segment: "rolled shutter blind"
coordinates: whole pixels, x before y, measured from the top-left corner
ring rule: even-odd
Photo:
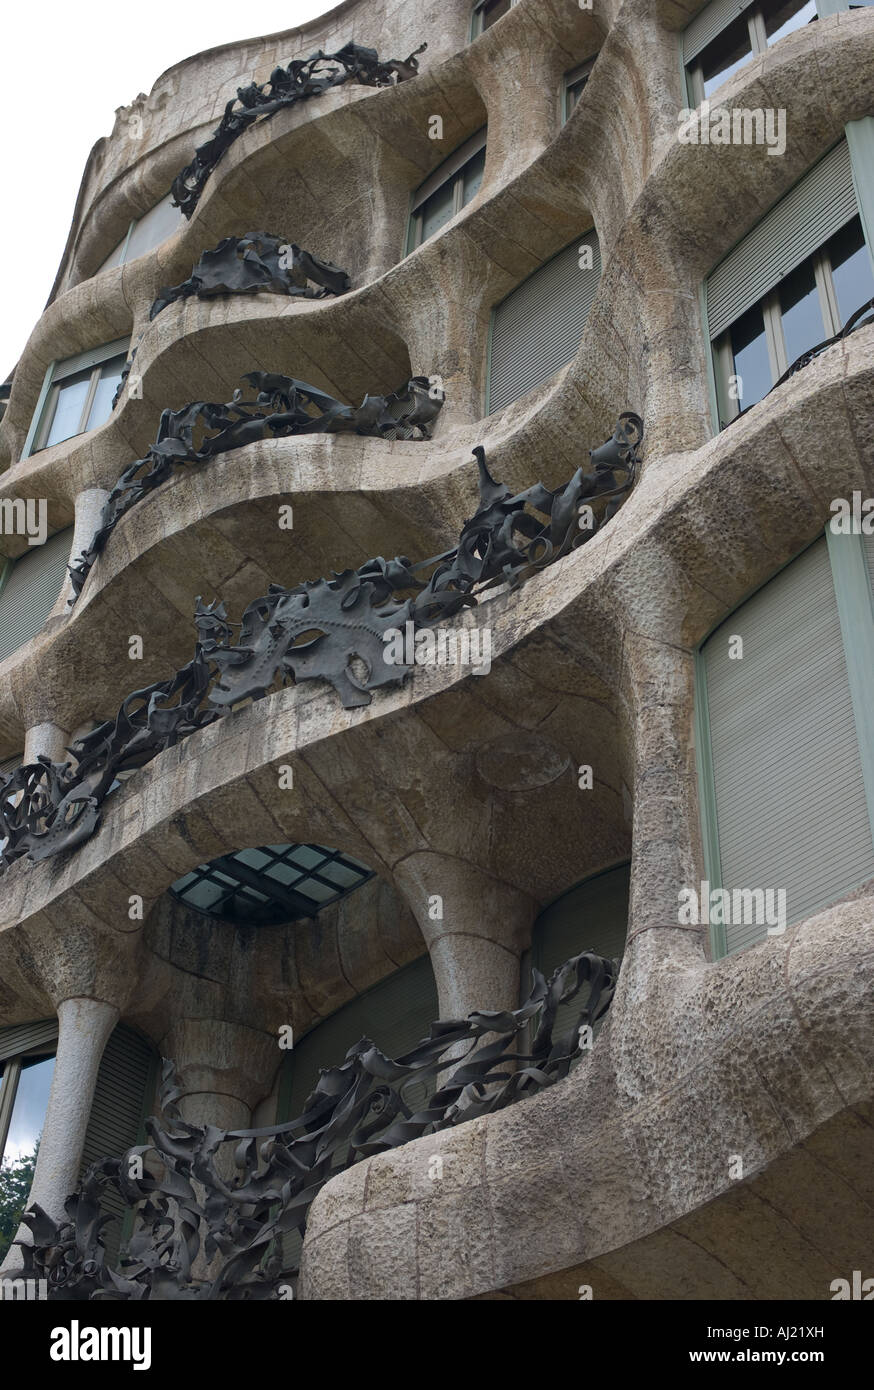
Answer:
[[[295,1045],[287,1064],[292,1069],[287,1101],[282,1104],[278,1122],[299,1116],[318,1081],[320,1070],[339,1065],[352,1045],[366,1035],[388,1056],[395,1059],[407,1052],[420,1040],[429,1036],[431,1023],[439,1017],[437,993],[430,959],[426,954],[341,1008],[308,1033]],[[283,1259],[287,1268],[299,1263],[302,1240],[296,1231],[283,1238]],[[425,1103],[430,1088],[423,1083],[414,1083],[404,1093],[413,1111]]]
[[[630,879],[630,866],[625,864],[585,881],[553,903],[537,918],[532,935],[532,962],[548,980],[553,971],[567,960],[588,950],[609,958],[621,958],[624,952],[627,931]],[[587,986],[575,998],[561,1006],[557,1014],[552,1036],[557,1038],[574,1025],[587,998]],[[522,999],[529,994],[530,979],[522,979]]]
[[[153,1083],[155,1054],[147,1041],[127,1026],[120,1023],[109,1037],[100,1064],[83,1150],[81,1174],[94,1162],[105,1157],[119,1157],[139,1140],[146,1105],[150,1102]],[[114,1218],[104,1229],[103,1235],[111,1260],[118,1256],[126,1207],[117,1192],[106,1190],[100,1208]]]
[[[492,328],[488,396],[489,414],[503,408],[549,378],[576,355],[602,272],[597,234],[591,231],[579,238],[535,272],[504,300],[495,311]],[[579,253],[582,246],[592,247],[592,269],[580,269]]]
[[[822,908],[874,874],[874,853],[840,627],[825,538],[821,539],[737,610],[704,645],[701,655],[704,666],[722,885],[725,889],[786,888],[788,922],[797,921]],[[725,929],[729,953],[767,937],[764,925],[735,923]],[[743,637],[743,659],[728,659],[728,636]]]
[[[684,63],[688,64],[693,59],[742,12],[750,7],[754,0],[713,0],[695,18],[684,31],[683,42],[683,51]]]
[[[11,1026],[0,1029],[0,1062],[36,1047],[56,1041],[58,1034],[58,1018],[38,1022]]]
[[[816,165],[728,255],[709,276],[706,283],[707,312],[710,337],[715,339],[741,315],[858,213],[847,141],[843,140]]]
[[[62,588],[73,539],[73,528],[68,528],[47,540],[44,545],[33,548],[18,559],[0,593],[0,660],[5,658],[39,632],[49,617]]]

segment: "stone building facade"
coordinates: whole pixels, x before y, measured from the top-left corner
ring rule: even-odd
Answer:
[[[397,1057],[437,1019],[519,1007],[531,977],[586,949],[622,961],[615,998],[590,1052],[543,1094],[360,1161],[321,1190],[310,1211],[296,1295],[305,1299],[627,1298],[829,1298],[833,1280],[871,1269],[874,928],[874,539],[864,530],[874,492],[874,323],[847,323],[874,295],[874,14],[866,7],[682,0],[347,0],[303,29],[211,49],[166,71],[92,150],[53,293],[16,367],[0,432],[5,569],[0,594],[0,762],[6,772],[50,760],[192,658],[195,602],[221,600],[234,622],[255,597],[385,556],[434,557],[454,546],[477,501],[476,445],[511,491],[563,485],[630,410],[646,422],[641,469],[621,508],[581,544],[516,584],[495,584],[455,628],[489,627],[490,670],[431,664],[347,707],[326,680],[288,684],[234,709],[118,779],[88,837],[56,854],[14,858],[0,878],[0,1148],[42,1132],[31,1198],[57,1219],[87,1162],[135,1143],[155,1105],[159,1058],[174,1060],[185,1118],[233,1130],[296,1115],[318,1075],[364,1033]],[[427,429],[380,437],[347,430],[261,438],[172,473],[120,517],[77,591],[64,567],[88,548],[121,473],[153,445],[162,411],[230,399],[247,372],[294,376],[350,406],[423,377],[446,397]],[[350,40],[400,60],[426,42],[417,75],[375,86],[350,81],[244,125],[206,176],[187,219],[167,193],[242,88],[319,49],[333,54]],[[345,270],[351,289],[311,299],[277,292],[190,294],[149,315],[162,289],[184,283],[205,253],[257,229]],[[45,536],[26,535],[27,503],[45,502]]]

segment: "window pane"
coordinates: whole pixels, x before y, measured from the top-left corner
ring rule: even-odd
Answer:
[[[54,407],[50,428],[43,447],[48,447],[71,437],[80,432],[80,422],[90,384],[91,371],[87,370],[67,379],[60,384],[54,400]]]
[[[184,219],[180,208],[173,208],[170,195],[154,207],[136,222],[131,233],[125,256],[125,263],[130,262],[161,243],[181,227]]]
[[[753,55],[746,18],[742,15],[731,24],[703,51],[698,60],[701,65],[706,98]]]
[[[454,203],[454,181],[450,180],[427,199],[420,210],[421,222],[421,242],[427,240],[448,222],[453,215]]]
[[[773,383],[761,307],[756,304],[731,326],[730,332],[735,374],[741,378],[739,385],[740,396],[738,402],[739,408],[743,410],[758,402],[770,389]]]
[[[828,242],[825,248],[830,262],[834,287],[842,327],[854,312],[874,296],[874,277],[872,273],[870,257],[864,241],[861,220],[856,216]]]
[[[462,172],[462,206],[466,205],[475,197],[481,186],[485,165],[486,150],[482,149],[479,153],[472,158],[465,166]]]
[[[511,9],[511,0],[488,0],[487,4],[481,9],[481,27],[484,32]]]
[[[123,354],[104,363],[101,369],[98,382],[86,425],[87,431],[96,428],[104,423],[110,418],[112,411],[112,401],[120,381],[126,358]]]
[[[566,116],[569,116],[578,103],[588,80],[589,75],[588,73],[574,83],[568,85],[566,89],[566,104],[565,108]]]
[[[775,4],[768,4],[763,7],[763,14],[769,46],[790,33],[805,25],[815,18],[817,13],[814,0],[789,0],[789,3]]]
[[[787,355],[787,365],[791,364],[806,351],[824,340],[828,335],[824,322],[812,264],[807,261],[784,279],[779,286],[779,296]]]
[[[42,1058],[24,1059],[22,1065],[11,1116],[8,1136],[3,1156],[6,1160],[28,1156],[32,1154],[41,1133],[47,1107],[55,1060],[54,1056]]]

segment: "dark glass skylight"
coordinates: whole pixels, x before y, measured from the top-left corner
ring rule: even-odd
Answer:
[[[173,883],[170,891],[186,904],[212,916],[229,922],[268,925],[316,915],[322,908],[347,894],[372,876],[371,870],[345,853],[316,845],[284,844],[242,850],[199,866]]]

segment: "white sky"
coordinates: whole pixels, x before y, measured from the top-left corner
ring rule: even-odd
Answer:
[[[112,132],[116,108],[130,104],[140,92],[148,93],[161,72],[180,60],[216,45],[293,28],[333,8],[334,0],[261,0],[255,7],[238,0],[151,0],[123,5],[116,0],[50,0],[21,4],[14,0],[3,12],[0,83],[6,115],[2,161],[5,214],[0,222],[0,381],[6,381],[45,305],[63,252],[83,171],[93,143]],[[240,73],[242,86],[249,74]]]

